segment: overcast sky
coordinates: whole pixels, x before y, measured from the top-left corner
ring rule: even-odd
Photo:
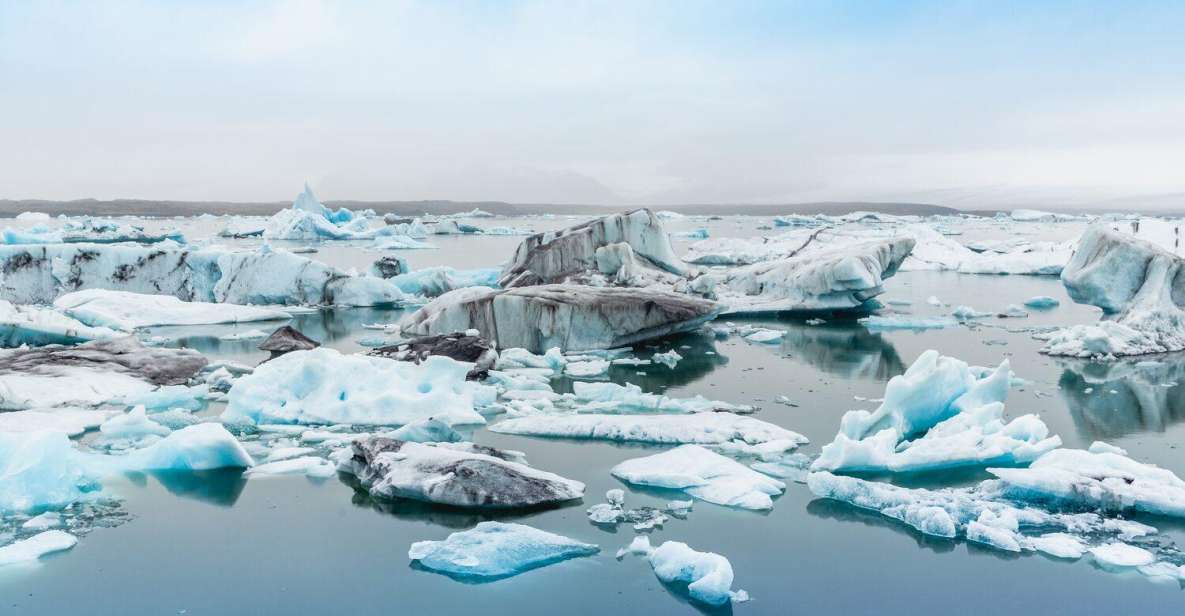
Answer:
[[[1185,78],[1184,5],[1179,2],[742,2],[169,2],[69,2],[0,0],[0,198],[144,198],[239,201],[292,199],[307,179],[322,199],[404,200],[439,199],[582,203],[778,203],[823,200],[916,200],[962,207],[1093,203],[1124,197],[1153,200],[1185,190]]]

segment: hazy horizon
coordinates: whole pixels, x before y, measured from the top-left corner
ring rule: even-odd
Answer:
[[[302,1],[287,3],[0,3],[0,72],[7,87],[0,122],[7,146],[0,154],[0,198],[66,200],[85,198],[252,202],[289,201],[308,180],[323,200],[398,201],[435,200],[618,205],[755,204],[861,201],[929,203],[968,210],[1015,207],[1185,209],[1185,183],[1175,164],[1185,152],[1185,86],[1179,78],[1185,54],[1176,31],[1185,7],[1164,1],[1105,6],[1081,3],[999,4],[918,2],[871,3],[512,3],[443,5],[410,2],[373,6]]]

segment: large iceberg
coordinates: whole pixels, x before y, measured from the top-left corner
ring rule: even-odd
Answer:
[[[429,357],[419,364],[372,356],[344,355],[333,349],[323,347],[310,350],[289,352],[262,364],[252,373],[239,378],[228,392],[228,404],[222,418],[227,421],[263,424],[331,424],[400,425],[430,417],[453,424],[484,424],[484,418],[474,410],[475,404],[493,396],[490,388],[465,380],[472,365],[441,356]]]
[[[453,533],[441,541],[421,541],[411,544],[408,557],[423,567],[460,578],[471,578],[490,580],[512,576],[526,571],[572,558],[593,555],[599,551],[598,546],[579,542],[569,538],[520,524],[485,521],[469,530]]]
[[[628,251],[631,262],[658,272],[663,272],[681,277],[685,275],[685,269],[674,254],[669,238],[660,221],[648,208],[639,210],[602,217],[565,229],[536,234],[525,239],[503,271],[499,283],[505,288],[568,282],[587,282],[586,277],[605,273],[606,248],[612,247],[621,252]],[[618,256],[617,268],[612,268],[615,274],[621,264]]]
[[[167,325],[194,325],[281,320],[292,318],[287,312],[267,308],[203,302],[187,302],[170,295],[152,295],[96,288],[68,293],[56,299],[53,305],[60,311],[88,325],[130,331],[139,328]]]
[[[892,378],[886,387],[884,400],[876,411],[851,410],[842,417],[840,430],[833,442],[825,446],[810,467],[814,470],[847,471],[914,471],[970,465],[1010,465],[1027,463],[1060,446],[1060,437],[1049,435],[1048,427],[1035,415],[1024,415],[1006,423],[1003,418],[1004,404],[1010,386],[1011,372],[1007,359],[985,376],[978,377],[966,363],[931,350],[922,354],[904,374]]]
[[[0,409],[15,410],[54,406],[93,406],[109,401],[146,394],[164,385],[182,385],[206,366],[207,360],[194,350],[144,347],[133,335],[96,341],[74,346],[53,345],[35,348],[24,348],[0,351]]]
[[[238,252],[217,248],[199,249],[110,245],[73,244],[36,246],[0,246],[0,268],[4,272],[0,290],[7,299],[16,303],[47,304],[65,294],[85,289],[99,288],[157,295],[170,295],[186,301],[244,304],[320,305],[331,304],[362,306],[398,304],[405,295],[390,282],[371,276],[355,276],[301,256],[264,247],[256,251]]]
[[[521,508],[549,505],[582,498],[585,484],[499,457],[506,454],[498,450],[457,443],[422,444],[381,437],[371,437],[353,441],[351,457],[341,460],[338,470],[355,476],[363,487],[373,496],[390,499],[403,498],[468,508]]]
[[[727,413],[707,413],[688,415],[610,415],[598,414],[538,415],[508,419],[492,426],[490,431],[508,434],[668,444],[693,443],[703,445],[723,444],[735,441],[750,445],[781,442],[789,449],[808,442],[804,436],[758,419]]]
[[[1185,350],[1185,270],[1182,258],[1152,243],[1111,229],[1101,223],[1092,226],[1085,231],[1072,258],[1060,276],[1068,293],[1075,302],[1097,306],[1103,310],[1102,320],[1096,324],[1072,326],[1053,333],[1042,351],[1047,354],[1082,357],[1136,355]]]
[[[298,196],[291,207],[280,211],[267,220],[263,230],[263,237],[270,239],[293,240],[332,240],[357,239],[371,236],[364,219],[356,219],[353,213],[343,207],[335,212],[318,202],[309,185],[305,184],[303,192]]]
[[[4,300],[0,300],[0,348],[14,348],[22,345],[37,346],[52,344],[74,344],[112,337],[120,334],[106,327],[94,327],[49,308],[38,306],[20,306]]]
[[[502,348],[522,347],[536,354],[554,347],[567,351],[617,348],[653,338],[691,330],[714,318],[720,309],[715,302],[661,290],[551,284],[500,290],[472,287],[445,293],[401,321],[402,332],[422,336],[475,329]]]
[[[782,493],[786,487],[783,482],[757,472],[731,459],[694,444],[686,444],[658,454],[623,461],[610,470],[614,476],[633,484],[682,490],[692,497],[719,505],[756,510],[769,510],[773,505],[771,497]]]

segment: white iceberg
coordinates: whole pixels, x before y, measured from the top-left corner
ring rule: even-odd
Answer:
[[[679,582],[687,584],[688,592],[692,599],[711,605],[722,605],[733,600],[747,599],[748,595],[743,591],[731,592],[734,575],[730,562],[724,557],[716,553],[696,551],[683,542],[667,541],[652,550],[648,557],[657,578],[667,583]]]
[[[48,530],[28,538],[16,541],[0,548],[0,566],[27,563],[35,561],[46,555],[70,549],[77,544],[77,538],[69,533],[59,530]]]
[[[52,309],[38,306],[19,306],[0,299],[0,348],[14,348],[22,345],[37,346],[52,344],[73,344],[111,337],[119,334],[108,327],[95,327],[70,317]]]
[[[475,401],[485,399],[484,386],[466,380],[466,374],[473,366],[442,356],[430,356],[420,364],[370,356],[344,355],[333,349],[323,347],[284,354],[257,367],[253,373],[239,378],[228,392],[228,405],[222,416],[223,421],[277,424],[290,423],[314,424],[400,425],[431,417],[451,424],[484,424],[484,418],[474,410]]]
[[[1048,427],[1035,415],[1024,415],[1006,423],[1003,419],[1004,402],[1010,386],[1011,372],[1007,359],[983,377],[977,377],[966,363],[930,350],[922,354],[904,374],[892,378],[886,387],[884,401],[875,412],[859,410],[846,413],[841,420],[840,430],[833,442],[824,446],[811,470],[905,472],[971,465],[1011,465],[1029,462],[1060,446],[1060,437],[1049,435]]]
[[[71,437],[80,435],[88,430],[96,428],[119,411],[63,408],[53,409],[34,409],[19,411],[0,412],[0,432],[15,433],[25,433],[41,431],[59,432]]]
[[[298,196],[291,207],[280,211],[267,220],[263,229],[263,237],[270,239],[295,240],[334,240],[366,238],[372,236],[363,219],[356,219],[353,213],[346,209],[340,209],[335,212],[328,209],[318,201],[309,186],[305,184],[303,192]]]
[[[784,483],[755,471],[731,459],[694,444],[688,444],[654,455],[627,460],[616,465],[611,471],[614,476],[633,484],[681,490],[695,498],[720,505],[755,510],[773,509],[772,497],[785,491]]]
[[[409,558],[425,568],[461,578],[473,578],[487,580],[509,577],[533,569],[573,558],[596,554],[599,550],[598,545],[588,544],[521,524],[486,521],[469,530],[452,533],[443,541],[421,541],[413,543],[408,552]]]
[[[188,302],[169,295],[153,295],[103,289],[88,289],[62,295],[53,302],[56,309],[88,325],[130,331],[140,328],[169,325],[195,325],[285,320],[291,319],[290,314],[280,310],[251,306],[245,306],[226,303]]]

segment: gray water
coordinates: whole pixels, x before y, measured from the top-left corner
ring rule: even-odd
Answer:
[[[625,486],[608,473],[613,464],[660,450],[654,447],[499,435],[480,429],[473,434],[477,443],[525,451],[532,465],[588,484],[584,502],[524,515],[474,513],[409,502],[377,503],[351,488],[344,478],[269,477],[244,480],[237,471],[136,476],[104,483],[123,498],[130,521],[86,534],[74,549],[46,559],[39,567],[0,571],[0,612],[18,614],[319,614],[323,613],[492,614],[724,613],[753,614],[822,613],[998,614],[1002,613],[1179,614],[1185,607],[1185,593],[1178,584],[1101,571],[1086,559],[1069,563],[1033,554],[1013,555],[956,540],[928,538],[878,515],[812,496],[804,485],[792,483],[767,514],[697,503],[687,520],[673,519],[652,534],[651,541],[676,540],[727,556],[752,602],[711,610],[689,602],[684,589],[659,583],[644,560],[629,556],[618,562],[612,555],[635,535],[625,524],[615,532],[589,523],[583,511],[611,488],[625,488],[628,506],[661,506],[683,494]],[[1123,447],[1135,458],[1185,474],[1185,462],[1177,446],[1185,442],[1185,356],[1159,357],[1165,365],[1152,371],[1046,358],[1028,332],[1005,329],[1090,322],[1098,312],[1070,302],[1056,278],[900,273],[888,282],[886,298],[911,301],[914,315],[941,313],[924,302],[929,295],[982,310],[998,310],[1038,294],[1061,298],[1062,306],[1021,320],[985,319],[975,325],[922,332],[872,333],[848,319],[810,326],[800,319],[750,319],[790,330],[780,345],[761,345],[693,333],[638,346],[638,356],[674,348],[686,357],[673,371],[664,366],[614,367],[611,379],[674,395],[696,395],[761,407],[757,417],[802,433],[812,441],[800,451],[810,454],[832,439],[844,411],[875,406],[854,397],[879,398],[887,381],[930,347],[977,365],[995,365],[1006,356],[1027,384],[1010,392],[1007,416],[1036,412],[1070,448],[1101,440]],[[407,548],[415,540],[438,539],[487,519],[514,520],[601,546],[601,553],[486,584],[464,583],[408,565]],[[357,339],[375,335],[360,324],[397,321],[398,310],[353,309],[300,314],[292,325],[343,352],[362,350]],[[508,257],[520,238],[431,238],[440,250],[401,252],[415,265],[489,266]],[[251,341],[219,341],[234,326],[154,330],[209,356],[254,363],[263,357]],[[950,471],[885,479],[912,486],[966,485],[988,478],[984,471]],[[311,256],[342,266],[363,267],[376,256],[359,246],[336,243]],[[1135,518],[1159,527],[1164,537],[1185,545],[1185,523],[1163,518]],[[731,221],[721,221],[720,234],[741,235]],[[773,402],[783,394],[797,407]],[[218,414],[222,406],[214,403],[203,413]]]

